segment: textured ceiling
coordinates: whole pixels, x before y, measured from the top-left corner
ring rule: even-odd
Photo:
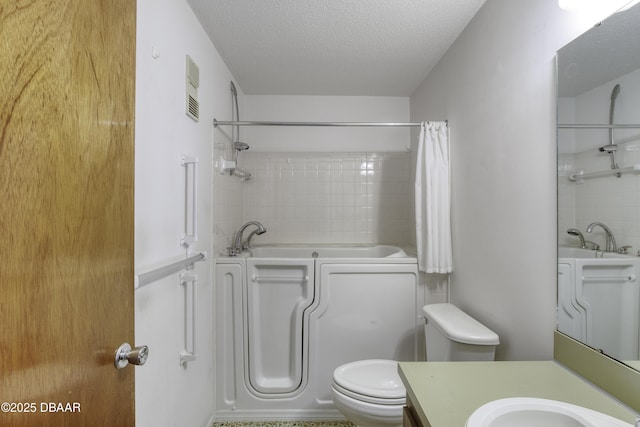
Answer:
[[[486,0],[187,0],[244,92],[248,94],[311,95],[354,95],[409,96],[423,80]]]

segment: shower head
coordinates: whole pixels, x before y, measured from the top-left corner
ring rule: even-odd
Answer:
[[[600,147],[599,146],[599,151],[602,152],[611,153],[609,154],[616,152],[617,148],[617,145],[615,144],[612,144]]]
[[[583,235],[580,230],[579,230],[575,228],[571,228],[567,230],[567,234],[578,237],[580,242],[580,247],[582,248],[586,248],[586,243]]]
[[[618,95],[620,91],[620,85],[618,84],[616,84],[613,89],[611,95],[611,100],[615,100],[615,99]]]
[[[233,161],[237,163],[238,157],[238,153],[242,151],[248,150],[250,148],[248,144],[247,144],[243,142],[237,141],[233,143]]]
[[[237,141],[233,143],[233,146],[234,150],[240,151],[244,151],[249,149],[250,147],[249,145],[243,142]]]
[[[232,80],[230,83],[230,89],[233,95],[236,96],[237,96],[237,91],[234,83],[233,82]]]

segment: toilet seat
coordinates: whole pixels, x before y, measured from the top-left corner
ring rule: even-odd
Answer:
[[[403,406],[407,400],[404,398],[397,398],[391,399],[387,398],[383,398],[372,396],[356,393],[350,390],[344,388],[333,382],[332,386],[334,393],[340,394],[344,396],[365,404],[371,404],[375,406]]]
[[[337,368],[333,375],[333,385],[336,390],[352,398],[365,402],[383,405],[401,405],[405,403],[406,390],[397,372],[397,361],[378,359],[370,359],[348,363]]]

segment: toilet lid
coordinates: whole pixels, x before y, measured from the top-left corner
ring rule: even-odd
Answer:
[[[333,376],[334,383],[342,388],[361,395],[385,399],[405,399],[406,391],[397,371],[397,362],[390,360],[374,359],[353,362],[342,365],[335,370]]]

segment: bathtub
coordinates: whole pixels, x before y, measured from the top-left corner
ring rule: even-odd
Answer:
[[[637,303],[640,299],[640,289],[638,285],[640,274],[640,258],[636,256],[562,246],[558,250],[558,330],[596,349],[601,349],[618,360],[637,360],[640,356],[640,314]],[[611,334],[616,329],[619,333]]]
[[[332,246],[324,245],[273,245],[257,247],[239,257],[220,257],[216,259],[215,287],[216,303],[216,417],[221,420],[263,420],[338,419],[343,418],[333,405],[330,386],[333,370],[340,365],[354,360],[378,358],[408,361],[423,359],[424,354],[421,342],[423,321],[418,317],[425,300],[424,286],[419,283],[416,258],[411,252],[395,246],[385,245]]]
[[[367,258],[408,257],[409,255],[401,248],[395,246],[385,245],[357,246],[322,246],[299,245],[277,246],[261,246],[251,249],[247,255],[251,257],[260,258],[268,258],[272,257],[279,258]]]

